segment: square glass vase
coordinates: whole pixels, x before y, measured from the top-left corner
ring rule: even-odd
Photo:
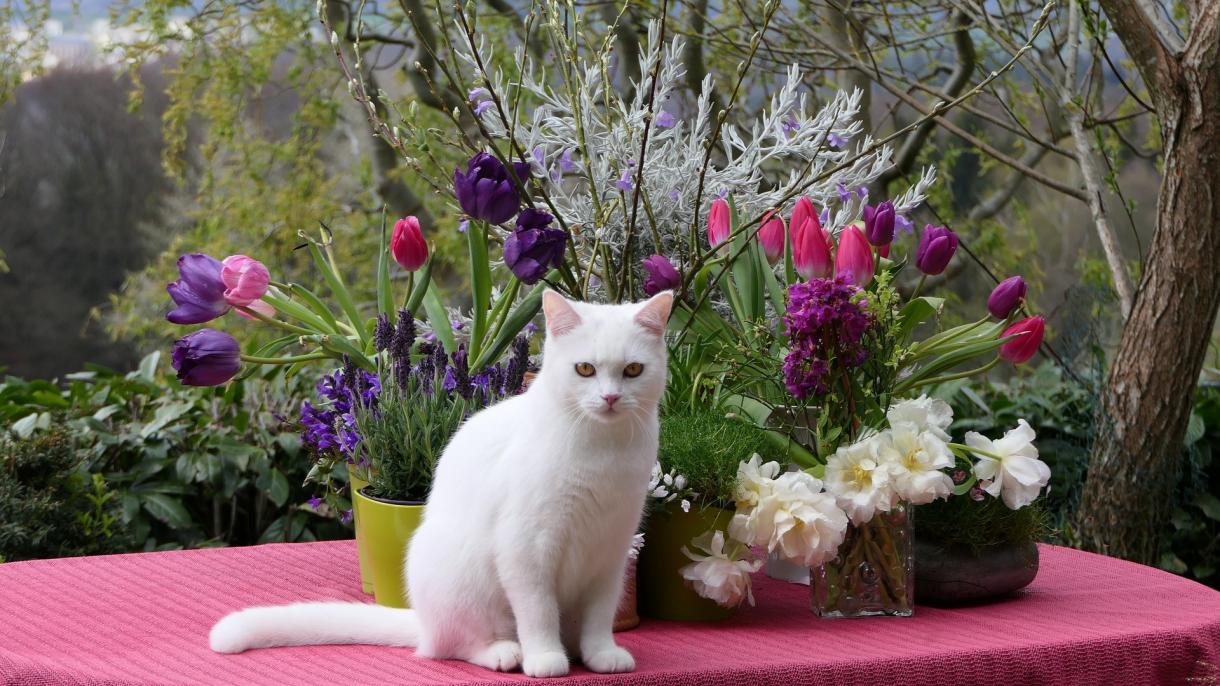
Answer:
[[[877,513],[869,522],[861,525],[850,525],[835,558],[810,570],[811,608],[815,615],[825,618],[852,618],[878,616],[910,617],[914,610],[914,553],[913,508],[905,502],[890,511]]]

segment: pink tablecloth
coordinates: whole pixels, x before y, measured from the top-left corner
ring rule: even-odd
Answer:
[[[818,620],[807,610],[807,588],[756,577],[757,607],[744,609],[733,619],[719,623],[689,624],[645,621],[640,628],[618,636],[637,658],[638,672],[625,675],[592,675],[577,668],[564,684],[986,684],[1203,684],[1220,682],[1220,593],[1161,571],[1063,548],[1043,547],[1041,575],[1021,597],[985,606],[952,610],[920,607],[912,619]],[[464,663],[418,660],[409,649],[354,646],[267,649],[229,657],[210,653],[205,637],[211,624],[228,611],[249,605],[312,599],[367,600],[358,590],[355,552],[351,541],[67,559],[0,564],[0,684],[63,684],[482,684],[528,680],[520,674],[494,674]]]

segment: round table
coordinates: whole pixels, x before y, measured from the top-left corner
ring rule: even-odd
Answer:
[[[744,607],[734,618],[718,623],[688,624],[644,620],[639,628],[617,635],[638,661],[636,673],[598,676],[576,667],[568,678],[547,682],[569,684],[974,684],[1220,684],[1220,592],[1152,568],[1059,547],[1042,546],[1042,570],[1033,584],[1016,597],[987,605],[953,609],[919,607],[911,619],[818,620],[808,610],[808,588],[755,576],[756,607]],[[207,646],[207,630],[223,614],[245,606],[315,599],[371,600],[361,593],[353,542],[343,541],[62,559],[0,564],[0,683],[34,686],[44,684],[119,685],[184,684],[485,684],[529,680],[521,674],[495,674],[464,663],[416,658],[410,649],[364,646],[331,646],[266,649],[231,656],[212,653]]]

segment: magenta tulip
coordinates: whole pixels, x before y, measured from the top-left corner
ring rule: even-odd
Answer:
[[[863,211],[863,216],[865,224],[865,231],[869,242],[876,247],[887,246],[894,240],[895,213],[893,205],[890,201],[885,201],[874,207],[866,205]]]
[[[806,220],[812,217],[816,219],[818,215],[811,201],[807,197],[801,196],[796,202],[788,224],[790,231],[794,233],[793,237],[795,240],[795,232],[798,232]]]
[[[835,261],[835,274],[847,276],[853,284],[861,288],[867,286],[873,278],[875,269],[874,261],[870,244],[860,229],[853,225],[845,228],[840,235],[838,248]]]
[[[799,229],[793,227],[791,235],[794,267],[798,274],[806,280],[829,277],[833,270],[833,262],[830,251],[830,247],[816,214],[806,217]]]
[[[999,347],[999,356],[1003,359],[1016,364],[1024,363],[1034,356],[1041,344],[1045,333],[1045,319],[1041,316],[1033,316],[1019,321],[1010,326],[1001,334],[1001,338],[1016,336]]]
[[[988,299],[987,306],[990,313],[998,319],[1007,319],[1016,308],[1020,306],[1027,292],[1027,284],[1021,276],[1012,276],[998,284],[993,290]]]
[[[650,297],[663,291],[676,289],[681,286],[681,275],[669,259],[661,255],[652,255],[641,262],[648,276],[642,285],[643,292]]]
[[[225,286],[224,299],[228,304],[242,308],[259,299],[267,292],[270,276],[266,267],[260,262],[244,255],[232,255],[222,261],[221,278]]]
[[[769,212],[764,216],[762,226],[758,233],[758,239],[769,263],[774,264],[783,257],[785,242],[785,228],[783,220],[778,215]]]
[[[251,320],[258,320],[258,318],[252,314],[246,312],[245,310],[256,312],[266,317],[273,317],[276,313],[275,308],[268,303],[262,300],[255,300],[243,308],[238,308],[234,311],[241,317]]]
[[[918,245],[916,256],[916,266],[926,275],[937,275],[943,272],[952,258],[958,246],[958,238],[953,231],[945,227],[937,227],[930,225],[926,225]]]
[[[707,233],[709,243],[714,249],[726,240],[730,232],[730,210],[727,202],[722,198],[717,198],[712,204],[708,214]]]
[[[406,270],[410,272],[417,271],[426,263],[429,253],[418,219],[414,216],[407,216],[397,221],[394,226],[390,241],[390,252],[396,262]]]

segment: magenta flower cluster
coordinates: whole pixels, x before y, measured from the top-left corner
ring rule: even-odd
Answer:
[[[818,278],[792,285],[788,292],[787,312],[784,318],[785,332],[789,339],[790,351],[785,359],[783,369],[785,383],[790,393],[799,398],[825,395],[829,390],[829,376],[835,368],[853,368],[864,364],[868,354],[862,339],[873,323],[865,301],[857,296],[862,290],[852,284],[849,276],[841,275],[832,279]]]

